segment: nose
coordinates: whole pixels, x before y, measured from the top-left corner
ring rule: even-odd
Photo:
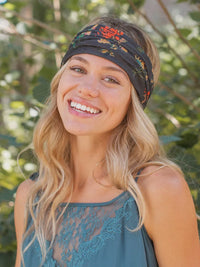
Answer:
[[[88,97],[92,97],[94,98],[99,96],[99,92],[97,79],[93,76],[87,76],[87,78],[81,81],[81,82],[79,86],[78,92],[80,96]]]

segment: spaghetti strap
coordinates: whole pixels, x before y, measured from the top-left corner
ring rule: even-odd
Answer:
[[[135,179],[136,184],[139,178],[140,172],[141,174],[142,169],[140,169],[137,173],[137,175]]]

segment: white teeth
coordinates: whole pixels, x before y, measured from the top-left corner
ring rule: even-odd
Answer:
[[[83,112],[84,111],[86,110],[86,106],[84,104],[82,107]]]
[[[80,105],[82,104],[78,103],[71,101],[70,105],[72,106],[70,107],[73,107],[79,110],[85,111],[95,114],[100,112],[100,111],[86,106],[84,105]]]
[[[72,108],[73,106],[74,108],[75,104],[72,100],[71,105]]]

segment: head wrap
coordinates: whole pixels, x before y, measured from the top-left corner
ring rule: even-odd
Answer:
[[[122,31],[101,24],[97,24],[88,26],[78,33],[75,37],[70,45],[68,50],[64,56],[62,60],[61,66],[65,64],[70,57],[77,54],[90,54],[102,57],[107,59],[118,65],[120,67],[128,74],[130,80],[134,87],[136,91],[143,108],[145,107],[154,87],[152,67],[151,61],[144,51],[133,39],[128,36]]]

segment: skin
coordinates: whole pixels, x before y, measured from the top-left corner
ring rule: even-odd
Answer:
[[[105,59],[92,55],[83,54],[74,56],[67,62],[65,71],[62,76],[58,87],[57,100],[58,109],[64,126],[67,131],[71,133],[71,144],[74,169],[74,178],[75,186],[71,202],[103,202],[108,201],[119,195],[122,191],[109,184],[109,178],[102,166],[101,162],[105,155],[107,145],[111,132],[123,119],[128,109],[130,102],[131,88],[132,86],[126,73],[119,67],[115,64]],[[157,259],[160,267],[200,267],[200,249],[198,235],[197,224],[194,206],[189,189],[182,175],[168,167],[158,169],[155,165],[144,169],[141,173],[146,175],[138,180],[138,184],[143,195],[146,207],[145,227],[154,244]],[[28,179],[19,186],[16,197],[15,210],[15,222],[18,248],[15,267],[20,267],[20,255],[19,250],[23,228],[23,218],[25,203],[33,182]],[[92,107],[102,112],[95,115],[86,115],[83,113],[74,111],[69,104],[71,100]],[[102,184],[107,185],[106,187],[96,183],[93,177],[93,173]]]

